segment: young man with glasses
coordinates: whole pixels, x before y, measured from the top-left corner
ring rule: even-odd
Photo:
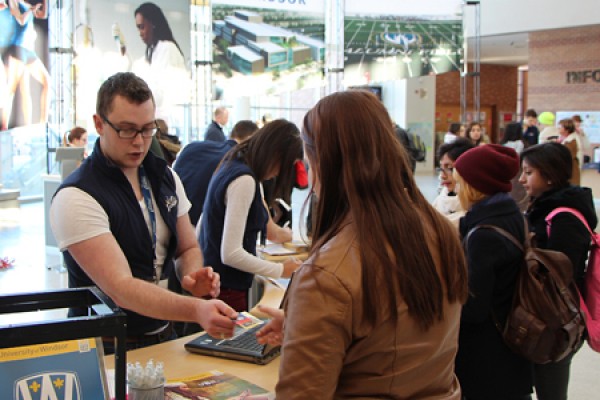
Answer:
[[[472,143],[468,138],[458,138],[454,142],[444,144],[438,149],[439,165],[438,171],[441,187],[441,191],[432,204],[434,208],[444,215],[457,227],[459,219],[465,214],[456,195],[456,182],[453,176],[454,163],[459,156],[468,150],[474,147]]]
[[[138,348],[174,338],[171,321],[195,321],[215,337],[230,337],[233,332],[235,311],[219,300],[204,300],[199,297],[209,295],[215,298],[219,293],[220,283],[218,275],[209,267],[203,268],[203,258],[188,216],[190,205],[178,176],[160,159],[149,153],[150,141],[157,131],[154,99],[146,83],[132,73],[118,73],[102,84],[98,94],[94,125],[99,136],[92,154],[60,186],[52,202],[50,217],[52,228],[68,268],[70,287],[97,286],[127,312],[127,348]],[[196,297],[181,296],[167,289],[168,281],[180,278],[182,286]],[[73,308],[68,312],[72,316],[84,315],[85,310]],[[112,339],[104,345],[111,351]]]

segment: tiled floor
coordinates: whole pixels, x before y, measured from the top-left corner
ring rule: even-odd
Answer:
[[[61,256],[56,248],[45,246],[44,229],[44,208],[42,202],[23,204],[19,207],[0,208],[0,258],[14,259],[14,267],[0,271],[0,294],[40,291],[50,289],[63,288],[67,286],[67,275],[61,267]],[[586,345],[577,354],[572,365],[570,391],[570,399],[577,400],[598,399],[600,391],[600,354],[595,353]],[[59,312],[41,313],[0,316],[0,327],[24,321],[35,321],[54,318],[63,314]],[[427,200],[433,200],[437,192],[437,178],[432,175],[417,175],[417,181]],[[600,176],[594,171],[584,171],[583,184],[592,188],[596,196],[600,197]],[[300,211],[306,196],[306,191],[295,191],[292,201],[295,221],[299,219]],[[297,221],[293,226],[298,233]]]

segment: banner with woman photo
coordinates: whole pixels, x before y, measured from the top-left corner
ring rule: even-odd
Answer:
[[[190,76],[190,4],[188,0],[155,0],[151,2],[145,2],[138,0],[121,0],[117,2],[98,0],[77,1],[74,43],[75,50],[76,118],[78,124],[88,126],[95,109],[96,93],[101,83],[108,77],[117,72],[132,71],[147,81],[153,92],[157,106],[157,117],[166,120],[170,128],[180,125],[190,100],[191,81]]]

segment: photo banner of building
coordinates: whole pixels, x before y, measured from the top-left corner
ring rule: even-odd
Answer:
[[[431,0],[392,2],[374,1],[369,3],[369,8],[364,8],[364,2],[356,0],[346,0],[345,19],[344,81],[347,86],[410,78],[426,75],[434,75],[462,69],[463,59],[463,43],[462,0]]]
[[[325,48],[324,1],[309,2],[256,0],[252,1],[213,0],[213,20],[215,76],[217,99],[226,99],[233,94],[237,96],[281,93],[324,84],[323,73]],[[377,1],[365,12],[363,3],[347,0],[344,33],[344,83],[346,87],[377,82],[431,75],[462,69],[463,47],[462,0],[452,0],[441,3],[436,0],[406,1],[393,3]]]
[[[0,74],[0,130],[37,124],[45,124],[48,120],[48,100],[50,76],[48,72],[48,7],[47,0],[1,0],[0,5],[0,51],[1,55]]]
[[[224,4],[219,0],[213,2],[213,60],[214,64],[213,75],[216,87],[216,99],[227,101],[234,97],[244,96],[269,95],[298,90],[303,88],[321,86],[323,82],[322,70],[325,51],[324,38],[324,13],[309,7],[295,6],[294,11],[272,8],[258,8],[235,5],[230,1]],[[264,2],[266,7],[272,4],[268,2]]]
[[[123,0],[116,2],[97,0],[77,1],[78,9],[76,15],[74,42],[75,47],[76,117],[77,124],[91,128],[91,118],[95,111],[96,94],[99,87],[105,79],[117,72],[132,71],[147,81],[153,92],[157,106],[157,117],[166,120],[170,128],[180,126],[185,113],[185,108],[189,107],[191,86],[190,69],[191,28],[190,23],[190,3],[186,0],[156,0],[152,2],[145,2],[138,0]]]

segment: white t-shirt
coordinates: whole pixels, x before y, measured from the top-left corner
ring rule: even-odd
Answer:
[[[223,263],[240,270],[254,274],[275,278],[280,278],[283,272],[283,266],[279,263],[264,260],[246,251],[243,247],[243,239],[249,210],[254,199],[256,184],[254,178],[249,175],[242,175],[231,182],[227,189],[225,197],[225,215],[222,242],[220,252],[220,256]]]
[[[104,209],[91,195],[81,189],[73,187],[68,187],[59,191],[53,199],[50,210],[50,223],[59,247],[62,252],[71,245],[93,238],[106,233],[111,233],[110,228],[109,218]],[[170,238],[170,233],[167,226],[159,212],[156,212],[156,233],[157,237],[156,250],[156,263],[161,268],[166,257],[167,249]],[[175,183],[178,200],[177,207],[177,216],[181,217],[189,211],[191,204],[187,198],[182,184],[177,174],[171,169]],[[151,227],[150,216],[143,198],[138,202],[143,213],[148,228],[149,236],[151,233]],[[152,202],[155,210],[158,210],[155,199],[152,193]]]

